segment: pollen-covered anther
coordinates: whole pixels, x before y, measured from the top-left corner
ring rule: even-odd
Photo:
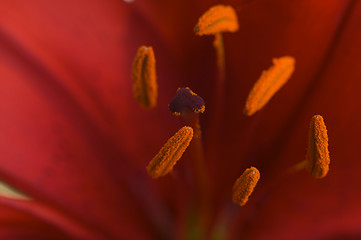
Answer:
[[[251,168],[246,169],[243,173],[236,181],[233,186],[233,192],[232,199],[234,203],[239,205],[242,206],[246,204],[255,187],[257,183],[260,178],[260,173],[257,168],[253,167],[249,167]]]
[[[203,113],[205,110],[205,104],[204,100],[190,89],[187,87],[185,88],[179,88],[176,93],[176,95],[171,101],[169,105],[169,109],[172,114],[178,116],[179,116],[190,111],[194,113]]]
[[[248,96],[244,110],[244,114],[250,116],[252,115],[266,105],[267,103],[278,90],[286,83],[293,73],[295,68],[295,58],[288,56],[282,57],[273,59],[273,65],[267,70],[263,71],[260,77],[254,85]]]
[[[157,103],[158,89],[156,75],[155,64],[155,60],[154,53],[152,47],[141,46],[138,50],[135,58],[133,62],[132,70],[133,92],[134,97],[136,100],[143,108],[150,109],[155,107]]]
[[[154,178],[157,178],[165,175],[171,171],[176,163],[181,157],[188,146],[193,137],[193,128],[186,126],[184,126],[173,136],[169,139],[159,152],[150,162],[146,168],[149,175]]]
[[[198,22],[194,28],[195,33],[198,35],[211,35],[222,32],[236,32],[239,28],[237,16],[235,10],[230,6],[220,5],[216,5],[211,8],[207,11],[199,18]]]
[[[309,132],[309,139],[307,155],[306,162],[306,169],[310,172],[313,177],[317,178],[321,178],[325,177],[329,170],[330,159],[329,155],[328,146],[328,141],[327,130],[323,118],[319,115],[314,115],[311,121]]]

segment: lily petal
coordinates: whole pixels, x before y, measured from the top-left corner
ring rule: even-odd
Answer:
[[[45,239],[65,239],[69,238],[69,235],[64,235],[63,233],[47,223],[34,217],[29,214],[17,210],[5,204],[0,204],[0,209],[1,213],[0,218],[0,238],[3,239]]]
[[[116,3],[111,1],[76,2],[66,1],[50,3],[46,1],[35,1],[30,4],[21,1],[4,3],[1,8],[0,45],[1,59],[0,66],[2,78],[0,111],[4,114],[0,122],[1,131],[7,139],[2,138],[0,146],[2,157],[0,167],[2,176],[6,176],[11,184],[35,198],[51,203],[60,208],[66,208],[88,224],[92,225],[105,235],[129,238],[134,235],[142,239],[148,232],[138,232],[138,225],[144,223],[144,218],[134,205],[134,199],[125,183],[126,172],[135,167],[138,162],[148,162],[143,156],[152,156],[157,150],[157,139],[161,143],[171,128],[162,122],[170,115],[165,107],[160,118],[156,111],[149,119],[157,120],[158,128],[142,124],[143,115],[136,108],[136,103],[132,104],[130,70],[129,66],[134,53],[128,53],[124,35],[128,34],[128,29],[122,26],[128,16],[123,2]],[[137,156],[132,154],[140,151],[134,150],[146,146]],[[151,231],[148,221],[144,229]],[[149,147],[149,142],[153,143],[153,148]]]

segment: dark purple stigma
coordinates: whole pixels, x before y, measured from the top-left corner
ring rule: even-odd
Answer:
[[[205,110],[205,103],[203,99],[188,88],[179,88],[176,93],[176,95],[171,101],[169,105],[169,109],[172,114],[176,115],[180,115],[188,111],[191,111],[195,113],[203,113]]]

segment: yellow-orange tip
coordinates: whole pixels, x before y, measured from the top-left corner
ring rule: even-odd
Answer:
[[[176,163],[181,157],[188,146],[193,137],[193,128],[186,126],[184,126],[169,139],[161,149],[157,155],[151,160],[146,169],[149,175],[154,178],[157,178],[165,175],[171,171]]]

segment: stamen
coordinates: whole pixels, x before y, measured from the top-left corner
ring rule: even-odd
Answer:
[[[200,36],[205,35],[214,35],[215,37],[213,44],[216,52],[217,74],[214,96],[212,116],[210,118],[208,148],[211,152],[210,155],[215,156],[219,155],[217,146],[219,145],[221,120],[224,112],[224,96],[225,92],[224,89],[226,76],[225,65],[225,53],[222,32],[235,32],[239,29],[237,16],[235,11],[231,6],[217,5],[211,8],[202,15],[199,20],[194,29],[195,33]]]
[[[234,203],[239,205],[241,206],[245,205],[248,200],[249,197],[252,193],[260,177],[260,174],[257,168],[253,167],[249,167],[251,168],[246,169],[242,175],[237,179],[233,186],[233,194],[232,199]]]
[[[273,65],[267,70],[262,72],[260,77],[253,87],[249,95],[245,105],[244,114],[250,116],[262,108],[271,98],[288,80],[291,76],[294,71],[295,66],[295,58],[288,56],[277,58],[273,59]]]
[[[158,88],[156,79],[155,60],[154,53],[152,47],[141,46],[139,49],[133,62],[132,73],[133,89],[133,93],[134,97],[141,106],[146,109],[150,109],[155,107],[157,103]]]
[[[309,144],[308,148],[306,161],[307,161],[306,165],[306,169],[310,172],[313,177],[317,178],[321,178],[325,177],[329,170],[330,159],[329,155],[328,146],[328,141],[327,130],[323,118],[319,115],[314,115],[311,121],[309,133]]]
[[[157,155],[151,160],[146,169],[149,175],[154,178],[157,178],[165,175],[171,171],[176,163],[181,157],[191,141],[193,137],[193,129],[187,126],[183,126],[173,137],[171,137],[161,149]]]
[[[237,16],[234,9],[231,6],[217,5],[211,8],[207,11],[199,18],[198,22],[194,28],[195,33],[198,35],[208,35],[215,34],[221,32],[235,32],[239,29]]]
[[[188,112],[191,111],[194,113],[203,113],[205,110],[205,103],[203,99],[187,87],[185,88],[179,88],[176,93],[176,95],[171,101],[169,105],[169,109],[172,114],[178,116],[179,116]]]

